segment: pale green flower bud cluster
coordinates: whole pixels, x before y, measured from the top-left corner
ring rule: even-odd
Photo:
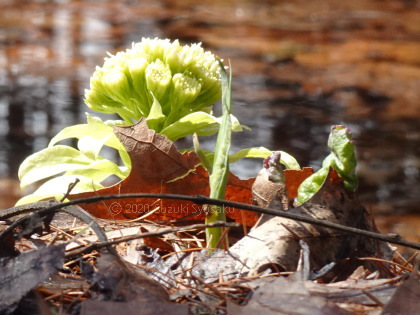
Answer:
[[[128,123],[132,123],[143,117],[154,119],[159,118],[159,124],[153,126],[159,131],[189,114],[199,111],[209,112],[210,106],[219,100],[221,96],[220,80],[221,76],[218,60],[213,54],[203,49],[200,44],[196,44],[181,46],[177,40],[172,42],[168,40],[143,38],[141,42],[133,44],[131,49],[106,57],[103,67],[97,67],[90,81],[90,90],[85,90],[85,101],[88,107],[97,111],[110,114],[117,113]]]

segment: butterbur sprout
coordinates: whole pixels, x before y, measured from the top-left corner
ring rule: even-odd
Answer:
[[[199,111],[209,112],[209,106],[220,100],[221,94],[220,79],[221,75],[218,60],[213,54],[203,49],[200,44],[182,45],[176,40],[172,42],[168,39],[157,39],[143,38],[141,42],[133,44],[131,49],[106,57],[103,67],[97,67],[90,81],[90,89],[85,91],[85,102],[89,108],[103,113],[120,115],[128,125],[134,123],[143,117],[151,119],[157,119],[153,116],[158,106],[160,123],[153,125],[157,132],[191,113]],[[151,114],[152,104],[154,108]]]
[[[51,140],[49,147],[31,155],[20,165],[19,176],[23,187],[41,180],[46,181],[32,195],[26,196],[18,202],[22,204],[53,197],[60,200],[69,183],[77,176],[80,181],[73,192],[90,191],[100,189],[105,179],[114,174],[122,180],[131,172],[131,159],[113,131],[113,126],[131,125],[144,118],[149,128],[173,141],[189,135],[208,136],[217,132],[224,121],[222,117],[212,116],[212,105],[221,99],[221,79],[224,69],[221,61],[210,52],[203,49],[200,44],[185,45],[181,46],[177,40],[144,38],[138,43],[133,43],[132,48],[106,57],[102,67],[97,66],[90,80],[90,89],[85,91],[85,102],[90,109],[107,114],[118,114],[123,120],[103,120],[87,115],[87,124],[76,125],[65,128]],[[117,164],[100,156],[103,145],[118,150],[123,165]],[[232,131],[242,131],[242,127],[237,119],[230,113],[230,127]],[[78,149],[57,143],[68,138],[78,138]]]

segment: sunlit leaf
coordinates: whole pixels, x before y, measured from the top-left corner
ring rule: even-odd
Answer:
[[[128,176],[129,170],[127,167],[120,167],[111,161],[106,159],[100,159],[95,161],[91,164],[85,167],[70,170],[66,172],[66,175],[81,175],[89,178],[97,182],[101,182],[110,176],[114,175],[122,179]]]
[[[233,163],[243,158],[265,158],[271,155],[272,151],[269,150],[263,147],[256,147],[252,148],[249,148],[241,150],[229,156],[230,163]],[[280,162],[285,165],[287,169],[296,170],[300,170],[300,166],[296,159],[292,156],[286,152],[282,151],[277,151],[281,153],[281,158]]]
[[[102,139],[108,137],[108,135],[113,133],[113,129],[112,126],[105,123],[99,118],[93,117],[86,112],[87,120],[87,124],[80,124],[64,128],[56,136],[52,138],[49,144],[49,148],[53,146],[57,143],[62,140],[73,138],[79,139],[83,137],[88,135],[98,139]]]
[[[268,150],[267,148],[261,147],[256,147],[250,148],[243,149],[229,156],[229,163],[234,163],[244,158],[261,158],[263,159],[271,155],[272,151]],[[280,162],[287,167],[285,169],[295,170],[299,170],[301,169],[299,164],[295,158],[286,152],[282,151],[277,151],[281,153],[281,158]],[[204,153],[209,161],[214,158],[214,153],[207,150],[201,149],[203,155]]]
[[[21,181],[21,187],[25,187],[30,184],[40,180],[45,179],[58,174],[84,166],[88,166],[92,164],[93,160],[88,157],[81,152],[68,146],[58,145],[53,147],[45,149],[33,154],[26,159],[24,161],[21,165],[18,174]]]
[[[202,112],[195,112],[184,117],[172,124],[162,130],[161,133],[166,136],[171,140],[174,141],[187,135],[191,134],[196,133],[200,135],[209,135],[213,134],[218,131],[219,124],[215,117],[206,113]]]
[[[101,149],[101,144],[106,145],[119,151],[118,152],[125,165],[130,166],[131,162],[123,146],[113,132],[113,126],[119,125],[123,125],[123,122],[118,120],[114,121],[109,121],[103,122],[99,117],[93,117],[86,112],[87,120],[88,124],[81,124],[67,127],[60,131],[49,143],[50,148],[60,141],[73,138],[79,139],[83,139],[90,136],[92,143],[95,147],[94,151],[97,155]],[[99,140],[95,144],[93,139]]]
[[[160,133],[168,137],[172,141],[179,139],[188,135],[196,133],[200,136],[206,136],[211,135],[217,132],[221,123],[222,117],[218,118],[204,112],[194,112],[184,117],[163,129]],[[243,130],[239,122],[235,117],[231,116],[232,124],[232,130],[236,132]]]
[[[128,175],[128,170],[119,167],[114,163],[103,158],[93,159],[86,155],[82,152],[68,146],[59,145],[42,150],[28,157],[22,164],[19,170],[19,177],[21,181],[21,186],[25,187],[30,184],[66,172],[66,174],[81,175],[88,177],[95,181],[100,182],[112,175],[116,175],[122,179]]]
[[[42,185],[32,194],[24,197],[19,200],[16,205],[21,205],[42,200],[47,199],[53,198],[57,200],[61,200],[64,196],[68,189],[69,184],[74,183],[78,178],[79,182],[75,186],[72,191],[72,193],[78,193],[82,192],[98,190],[104,187],[100,184],[93,181],[89,178],[83,176],[77,175],[68,175],[64,176],[61,176],[50,180]]]
[[[104,144],[107,140],[106,138],[104,139],[98,139],[91,136],[85,136],[79,139],[78,144],[78,146],[77,144],[79,150],[88,157],[92,159],[96,159],[98,156]]]

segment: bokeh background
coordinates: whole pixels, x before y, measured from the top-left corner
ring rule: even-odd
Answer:
[[[297,1],[167,0],[88,1],[78,0],[35,1],[0,0],[0,210],[12,206],[21,194],[17,178],[18,167],[26,156],[46,147],[50,139],[65,126],[85,122],[86,107],[83,103],[83,94],[96,65],[101,65],[107,51],[113,53],[128,48],[142,37],[156,37],[178,39],[183,43],[202,42],[204,47],[232,63],[234,113],[251,131],[235,134],[233,151],[252,146],[264,146],[273,150],[284,150],[295,156],[303,166],[318,168],[328,152],[326,144],[331,124],[344,124],[352,130],[358,151],[360,184],[359,193],[363,203],[375,213],[382,231],[399,233],[411,240],[420,240],[420,13],[420,2],[408,0]],[[232,166],[232,170],[241,177],[255,176],[261,167],[261,160],[246,160]],[[213,139],[203,140],[204,146],[211,148]]]

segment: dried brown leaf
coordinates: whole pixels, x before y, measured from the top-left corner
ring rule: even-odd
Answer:
[[[72,199],[102,195],[132,193],[159,193],[209,196],[209,173],[199,164],[199,156],[194,152],[188,152],[180,153],[172,142],[162,135],[157,134],[148,128],[145,119],[130,127],[116,127],[115,132],[125,147],[132,161],[132,170],[127,178],[115,185],[97,191],[71,195]],[[191,219],[203,219],[205,215],[201,206],[196,205],[190,202],[148,198],[144,199],[134,198],[115,201],[106,201],[96,204],[87,204],[82,207],[96,217],[110,219],[132,219],[153,212],[147,219],[158,220],[179,219],[189,215]],[[226,193],[226,200],[235,201],[250,204],[252,199],[251,188],[254,179],[241,180],[230,172]],[[248,225],[252,225],[256,222],[258,215],[254,213],[237,209],[227,209],[226,213],[228,217]]]

